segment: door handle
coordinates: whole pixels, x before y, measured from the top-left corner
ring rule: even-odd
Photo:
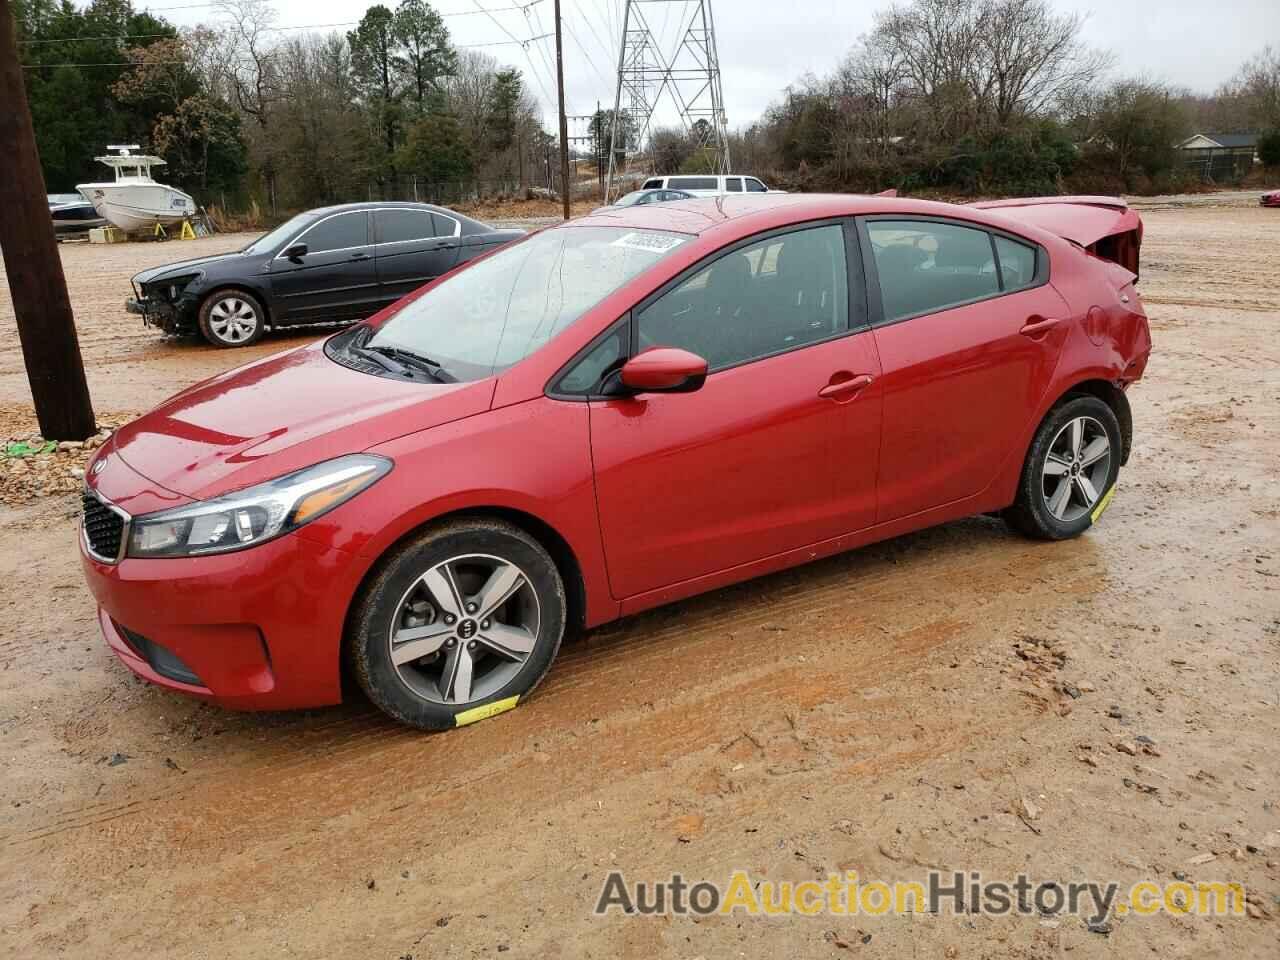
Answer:
[[[1035,339],[1045,334],[1054,326],[1061,321],[1057,318],[1046,318],[1032,315],[1018,332],[1023,335]]]
[[[350,255],[350,260],[357,261],[370,259],[370,254],[362,252],[358,252]]]
[[[831,382],[819,390],[818,395],[824,399],[845,400],[851,399],[871,383],[874,377],[864,374],[835,382]]]

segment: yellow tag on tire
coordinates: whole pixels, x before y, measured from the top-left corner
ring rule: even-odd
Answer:
[[[1101,515],[1109,505],[1115,492],[1116,487],[1114,483],[1103,496],[1094,509],[1091,514],[1091,523],[1096,523]]]
[[[463,711],[455,715],[455,725],[459,727],[492,717],[510,710],[518,704],[519,694]]]

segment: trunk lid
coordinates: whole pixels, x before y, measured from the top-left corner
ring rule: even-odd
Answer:
[[[1121,198],[1096,196],[1065,196],[1059,197],[1019,198],[973,203],[976,208],[997,211],[1003,215],[1047,231],[1077,244],[1093,255],[1120,266],[1130,273],[1135,282],[1139,274],[1139,256],[1143,230],[1142,218]]]

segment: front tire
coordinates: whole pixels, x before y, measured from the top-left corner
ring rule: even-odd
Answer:
[[[1078,396],[1058,405],[1047,415],[1034,436],[1023,467],[1016,502],[1003,513],[1011,528],[1032,538],[1050,540],[1072,539],[1087,530],[1098,516],[1118,476],[1122,452],[1122,439],[1118,419],[1109,405],[1094,396]]]
[[[198,318],[200,333],[213,345],[224,348],[241,347],[255,343],[264,335],[266,324],[265,311],[260,302],[253,296],[237,289],[218,290],[205,299],[201,305]]]
[[[560,646],[566,622],[566,596],[560,573],[545,549],[525,531],[498,519],[458,519],[430,529],[395,550],[384,560],[358,600],[348,625],[348,648],[354,676],[370,700],[393,719],[424,730],[442,730],[509,708],[533,690],[548,670]]]

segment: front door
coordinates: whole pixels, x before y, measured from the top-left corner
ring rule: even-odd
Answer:
[[[452,218],[426,210],[403,208],[383,208],[374,213],[376,265],[381,302],[391,303],[452,269],[458,258],[460,237],[459,223]]]
[[[701,390],[686,394],[654,394],[591,401],[591,439],[600,521],[612,589],[620,599],[723,570],[869,526],[875,518],[875,487],[880,435],[879,366],[871,333],[863,324],[861,273],[850,285],[844,226],[834,223],[774,235],[730,250],[633,312],[635,347],[677,346],[707,358],[710,372]]]
[[[880,473],[878,521],[884,522],[957,501],[984,491],[1011,456],[1022,457],[1026,451],[1015,449],[1047,387],[1068,329],[1066,302],[1047,281],[1047,254],[1035,245],[971,226],[933,220],[870,218],[865,224],[883,308],[874,333],[883,368],[884,423]]]
[[[274,298],[280,307],[280,319],[287,324],[362,318],[376,311],[378,292],[373,248],[369,236],[369,213],[361,210],[339,214],[320,220],[291,242],[290,246],[301,243],[308,245],[306,254],[291,258],[282,252],[272,260],[270,280]]]

